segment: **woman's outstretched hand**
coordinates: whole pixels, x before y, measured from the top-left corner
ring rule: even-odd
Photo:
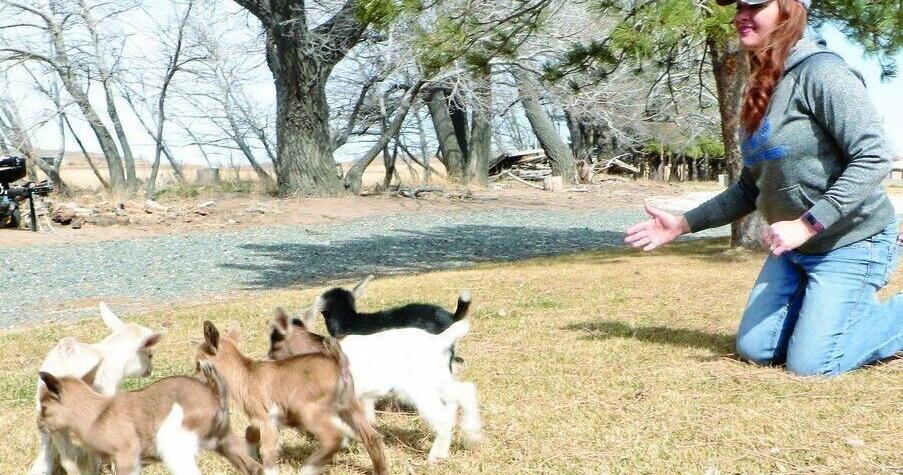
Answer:
[[[651,251],[674,240],[681,235],[690,232],[689,224],[683,216],[676,216],[645,204],[645,210],[651,219],[636,224],[628,229],[624,242],[644,251]]]

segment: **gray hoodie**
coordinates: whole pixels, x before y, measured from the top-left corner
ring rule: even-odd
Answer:
[[[862,77],[847,65],[841,57],[826,48],[824,40],[810,30],[791,51],[786,62],[784,74],[775,89],[760,128],[748,137],[741,129],[743,167],[739,181],[725,191],[684,215],[693,232],[730,223],[758,209],[769,223],[799,219],[807,210],[826,227],[797,250],[804,253],[823,253],[868,238],[886,228],[895,218],[894,209],[881,184],[891,170],[893,155],[880,118],[868,95]]]

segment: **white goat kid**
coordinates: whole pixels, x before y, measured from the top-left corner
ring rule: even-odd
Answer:
[[[340,340],[341,349],[347,356],[357,396],[364,404],[369,416],[372,421],[375,401],[391,394],[414,405],[421,416],[437,435],[427,458],[431,464],[448,458],[458,407],[462,408],[462,420],[460,425],[466,439],[473,443],[480,442],[482,435],[476,388],[473,383],[458,381],[453,375],[449,366],[452,348],[456,341],[468,333],[470,325],[468,320],[459,320],[441,334],[432,334],[420,329],[408,328],[388,330],[368,335],[348,335]]]
[[[102,320],[111,331],[110,335],[95,344],[87,344],[70,337],[63,338],[48,354],[40,368],[41,371],[61,377],[81,378],[97,366],[92,388],[104,396],[113,396],[122,380],[128,377],[147,376],[152,369],[151,360],[154,347],[164,335],[137,324],[123,322],[102,302],[99,306]],[[71,443],[67,431],[47,431],[41,424],[40,395],[43,383],[39,379],[36,400],[40,441],[38,454],[29,471],[29,475],[51,475],[56,467],[57,458],[68,475],[98,473],[99,465],[97,458],[89,455]]]

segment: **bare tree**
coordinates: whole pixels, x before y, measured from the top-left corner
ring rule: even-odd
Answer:
[[[156,111],[156,130],[154,136],[156,147],[151,172],[146,184],[146,196],[153,196],[156,184],[156,179],[164,144],[163,138],[166,115],[165,103],[170,85],[176,73],[197,58],[189,56],[183,56],[185,31],[194,4],[194,0],[189,0],[176,28],[175,41],[172,49],[168,54],[169,58],[158,97]],[[174,170],[181,181],[185,181],[183,174],[175,161],[170,159]]]
[[[88,97],[88,86],[89,78],[81,68],[85,63],[79,59],[86,48],[68,45],[67,34],[74,36],[73,31],[77,26],[75,20],[78,15],[78,11],[68,11],[63,8],[67,5],[56,2],[47,2],[37,6],[28,5],[10,0],[0,0],[0,5],[12,14],[0,27],[4,30],[15,31],[23,30],[40,32],[43,36],[37,44],[26,40],[34,36],[22,34],[23,40],[17,44],[9,43],[0,49],[0,53],[4,53],[0,60],[7,61],[24,61],[41,63],[58,75],[64,87],[84,116],[98,141],[107,163],[111,191],[118,193],[126,191],[126,182],[120,153],[113,135],[101,119]]]
[[[121,46],[116,49],[110,48],[111,44],[115,47],[115,42],[109,37],[103,37],[98,29],[98,23],[94,16],[94,6],[90,6],[83,0],[78,0],[79,9],[78,13],[82,19],[91,39],[94,54],[93,58],[94,67],[99,75],[99,80],[103,89],[106,102],[106,110],[115,130],[123,156],[126,182],[129,192],[134,193],[137,189],[138,183],[133,155],[129,141],[121,121],[115,99],[113,86],[114,82],[114,76],[121,60]],[[108,58],[112,59],[112,65],[107,65]]]
[[[354,162],[351,168],[346,174],[344,178],[345,187],[355,193],[360,193],[362,176],[365,169],[380,152],[384,152],[390,140],[397,137],[403,123],[412,105],[416,100],[423,85],[423,81],[417,81],[413,86],[409,88],[403,99],[395,112],[392,122],[386,127],[378,141],[360,158]],[[391,172],[392,165],[387,168],[387,174]],[[393,156],[397,156],[397,149]],[[392,162],[394,165],[394,157]]]
[[[491,75],[477,75],[474,93],[473,110],[469,137],[470,141],[468,160],[465,169],[465,178],[467,183],[479,186],[486,186],[488,182],[488,175],[489,165],[491,158],[492,98]]]
[[[58,163],[51,165],[46,162],[43,157],[39,156],[33,144],[31,137],[34,130],[38,130],[45,124],[58,118],[58,111],[48,111],[27,124],[20,112],[19,104],[10,96],[9,91],[0,92],[0,135],[5,136],[8,141],[10,147],[25,156],[30,179],[37,180],[36,168],[40,170],[55,183],[58,191],[63,194],[69,194],[69,187],[60,177]],[[0,82],[9,84],[9,79],[5,74],[0,76]],[[34,85],[40,89],[44,87],[37,81]],[[63,138],[61,137],[61,147],[63,147]],[[6,141],[3,142],[4,148],[7,146]],[[46,94],[52,94],[49,90]]]
[[[280,195],[311,194],[337,194],[343,192],[343,187],[335,172],[329,124],[329,107],[326,95],[326,83],[334,67],[360,40],[367,26],[358,13],[359,3],[355,0],[349,0],[323,22],[312,27],[307,6],[298,0],[235,0],[260,20],[266,36],[266,59],[276,84],[277,96],[277,154],[279,165],[277,176],[277,191]]]
[[[263,165],[267,159],[278,173],[280,163],[274,149],[268,117],[271,113],[268,107],[262,112],[252,105],[252,101],[246,96],[245,88],[249,86],[250,72],[246,63],[248,58],[237,58],[229,54],[230,48],[241,47],[229,43],[229,39],[218,36],[203,25],[195,24],[191,28],[204,58],[189,71],[193,80],[191,88],[179,91],[179,95],[191,108],[192,123],[201,120],[208,121],[218,133],[204,132],[197,126],[192,127],[191,137],[193,144],[239,150],[245,157],[257,176],[267,189],[275,189],[275,182]],[[255,150],[264,151],[264,157],[259,159]]]

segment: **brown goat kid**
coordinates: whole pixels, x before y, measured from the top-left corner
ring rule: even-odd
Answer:
[[[268,359],[284,359],[288,357],[309,354],[322,353],[325,349],[323,336],[308,331],[303,319],[289,317],[283,308],[276,308],[274,321],[271,326],[270,339],[270,349],[268,353]],[[309,317],[305,319],[311,321]]]
[[[278,455],[278,432],[281,425],[306,429],[320,441],[320,447],[304,463],[300,474],[309,475],[320,473],[323,466],[329,463],[340,448],[344,436],[359,436],[371,459],[374,473],[378,475],[388,474],[382,438],[369,423],[356,397],[345,359],[334,339],[325,339],[323,352],[302,355],[279,361],[260,361],[252,360],[243,355],[237,345],[240,335],[236,328],[223,337],[210,321],[204,323],[205,342],[198,347],[197,361],[212,363],[223,376],[232,390],[230,396],[247,416],[251,424],[259,429],[260,451],[266,475],[274,472]]]
[[[254,475],[262,472],[261,465],[250,457],[241,438],[229,430],[228,396],[225,383],[212,365],[205,364],[200,367],[206,382],[190,377],[180,376],[161,379],[141,390],[122,392],[110,397],[99,394],[91,388],[97,367],[81,379],[70,377],[58,378],[46,372],[40,372],[39,404],[41,422],[51,430],[67,430],[91,453],[112,462],[116,475],[140,474],[142,462],[162,461],[174,475],[200,475],[196,459],[200,450],[214,450],[224,456],[241,474]]]

